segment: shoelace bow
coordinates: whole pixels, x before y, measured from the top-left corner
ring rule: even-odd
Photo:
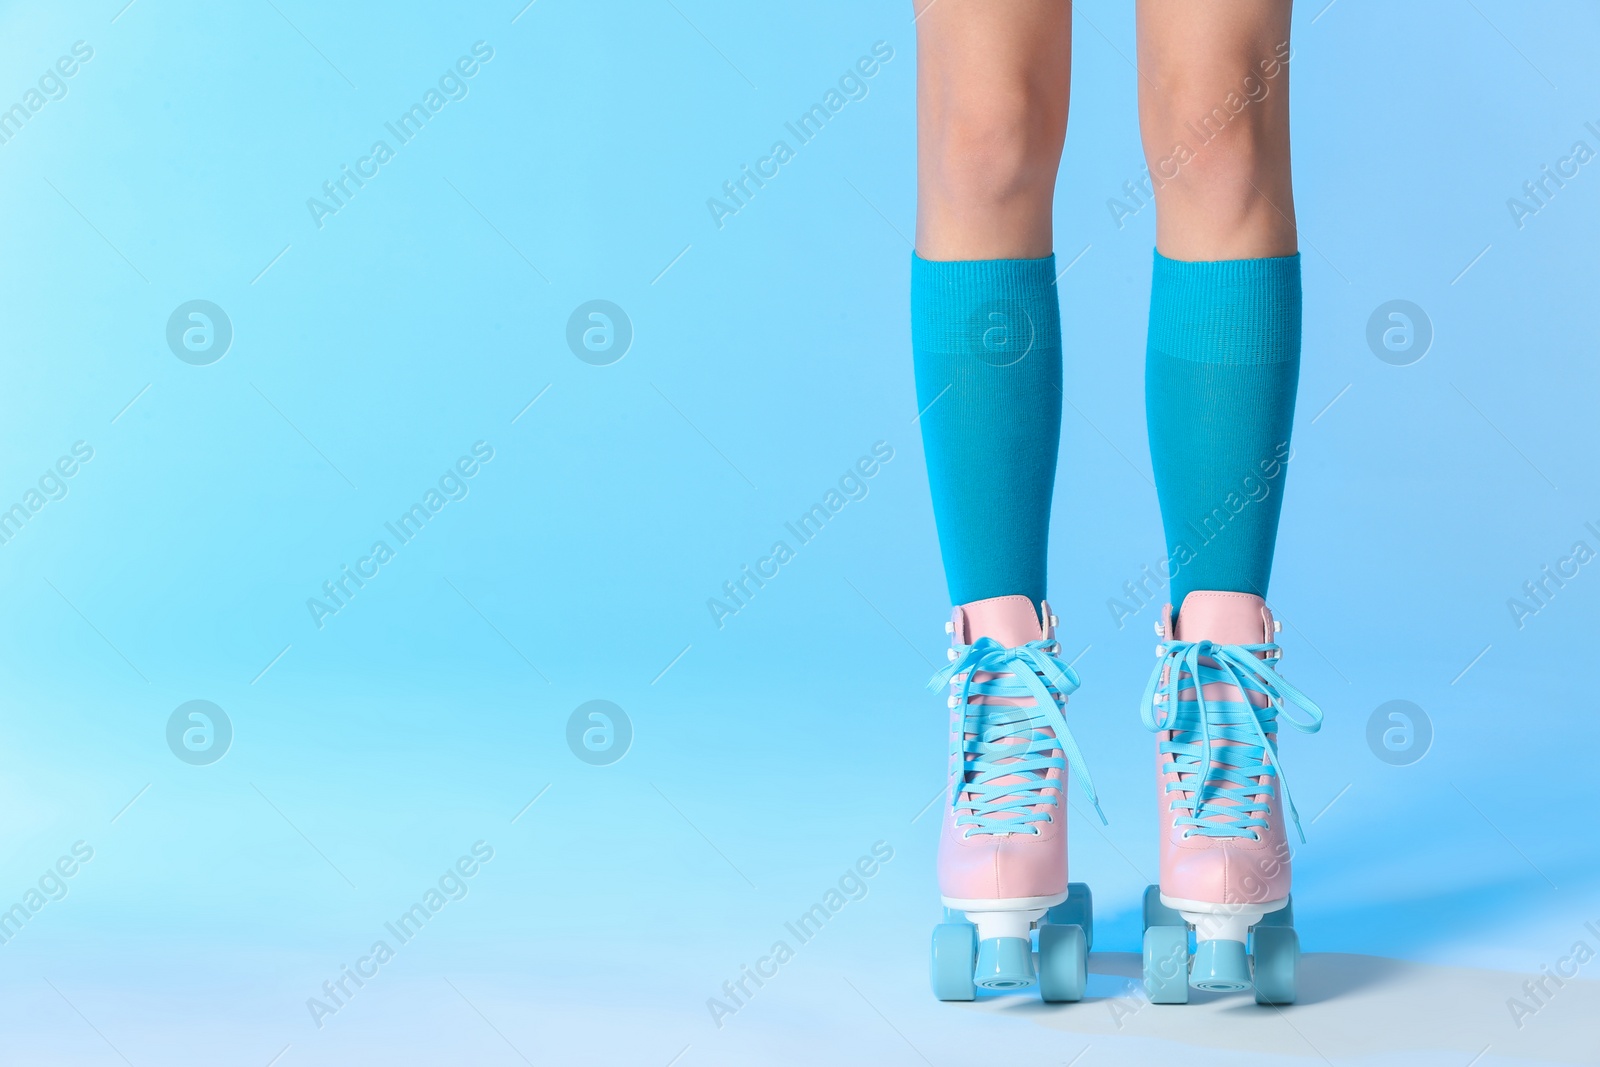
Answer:
[[[1279,713],[1292,728],[1304,733],[1316,733],[1323,721],[1322,710],[1257,654],[1265,653],[1274,661],[1281,652],[1276,644],[1223,644],[1170,640],[1157,647],[1158,662],[1143,697],[1142,718],[1146,729],[1156,732],[1173,730],[1173,738],[1160,744],[1160,752],[1173,754],[1177,780],[1167,785],[1167,792],[1189,793],[1173,799],[1168,810],[1188,808],[1191,814],[1176,820],[1186,835],[1258,838],[1275,791],[1280,793],[1301,840],[1305,840],[1284,773],[1276,756],[1276,725]],[[1244,700],[1207,700],[1203,687],[1216,682],[1234,686],[1244,695]],[[1257,707],[1248,697],[1252,692],[1266,696],[1266,706]],[[1304,711],[1302,720],[1287,713],[1290,704]],[[1179,692],[1192,688],[1194,699],[1178,700]]]
[[[1063,782],[1048,777],[1049,770],[1069,768],[1102,820],[1106,821],[1079,749],[1067,725],[1058,698],[1064,699],[1081,684],[1073,669],[1057,657],[1058,643],[1039,639],[1011,649],[986,636],[971,645],[955,645],[956,656],[929,681],[929,690],[939,691],[961,675],[955,706],[963,709],[963,725],[952,745],[952,757],[961,756],[962,772],[954,777],[950,801],[966,834],[1039,833],[1034,824],[1051,820],[1050,813],[1031,809],[1064,803]],[[982,704],[971,701],[976,697],[1032,698],[1033,705]],[[984,681],[974,681],[979,672],[996,676]],[[995,784],[1002,778],[1022,779],[1008,784]]]

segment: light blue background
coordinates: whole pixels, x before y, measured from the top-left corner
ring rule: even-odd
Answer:
[[[0,26],[0,106],[9,105],[78,40],[95,54],[0,150],[0,275],[7,360],[0,406],[0,508],[15,502],[80,439],[95,455],[0,553],[0,907],[81,839],[95,855],[0,953],[0,1023],[16,1063],[642,1063],[943,1061],[1044,1034],[1029,1014],[977,1015],[932,1003],[924,983],[945,714],[921,686],[942,654],[946,602],[913,417],[905,295],[914,209],[914,37],[906,3],[749,6],[705,0],[315,5],[296,0],[7,3]],[[1592,825],[1590,682],[1600,569],[1587,567],[1519,631],[1505,602],[1600,522],[1593,439],[1600,164],[1591,163],[1520,229],[1505,202],[1580,139],[1600,150],[1593,4],[1319,2],[1297,5],[1293,79],[1296,181],[1307,294],[1300,414],[1274,585],[1290,677],[1328,709],[1323,734],[1284,744],[1309,842],[1297,858],[1297,906],[1306,949],[1530,971],[1562,954],[1600,909]],[[1131,10],[1113,0],[1077,4],[1072,122],[1056,208],[1061,277],[1067,395],[1050,593],[1085,684],[1073,719],[1112,825],[1075,824],[1073,874],[1094,884],[1103,950],[1134,951],[1137,901],[1155,861],[1148,746],[1134,707],[1151,657],[1153,606],[1119,629],[1105,603],[1163,547],[1143,430],[1142,365],[1153,208],[1116,227],[1106,202],[1139,173]],[[704,1003],[880,839],[895,857],[758,998],[718,1030]],[[468,887],[320,1030],[305,1005],[479,839],[496,851]],[[480,440],[495,457],[337,616],[316,627],[305,604]],[[880,440],[895,458],[720,630],[705,605]],[[478,40],[495,56],[321,229],[305,205]],[[894,57],[737,215],[716,226],[706,204],[880,40]],[[1395,368],[1367,349],[1367,316],[1396,297],[1423,306],[1436,333],[1425,359]],[[168,715],[192,698],[224,707],[236,735],[219,763],[191,767],[166,747]],[[1367,747],[1367,717],[1391,698],[1417,702],[1436,734],[1420,763],[1390,767]],[[567,717],[591,698],[624,707],[635,737],[620,763],[591,767],[567,748]],[[224,307],[235,335],[223,360],[192,367],[166,347],[167,316],[193,298]],[[568,314],[592,298],[625,308],[635,339],[619,363],[594,367],[566,347]],[[1496,996],[1469,1048],[1514,1035]]]

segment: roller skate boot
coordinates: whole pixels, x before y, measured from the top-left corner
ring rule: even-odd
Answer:
[[[1037,985],[1045,1002],[1077,1001],[1083,996],[1093,932],[1091,895],[1086,884],[1068,882],[1066,789],[1069,768],[1099,813],[1098,801],[1062,712],[1079,679],[1060,654],[1048,605],[1037,615],[1030,598],[1014,594],[957,606],[946,628],[953,638],[947,664],[928,685],[931,690],[950,688],[950,781],[938,851],[938,879],[946,920],[934,929],[931,984],[940,1000],[973,1000],[978,989],[1007,992]]]
[[[1144,903],[1144,980],[1147,993],[1155,1003],[1187,1003],[1189,987],[1211,991],[1253,990],[1258,1004],[1285,1004],[1294,1002],[1299,951],[1290,898],[1291,866],[1285,821],[1299,823],[1278,758],[1278,719],[1303,732],[1316,732],[1323,718],[1319,708],[1276,672],[1278,623],[1261,597],[1235,592],[1195,591],[1188,594],[1175,621],[1169,605],[1158,631],[1157,664],[1142,701],[1143,724],[1158,735],[1156,762],[1160,826],[1160,885],[1147,887]]]

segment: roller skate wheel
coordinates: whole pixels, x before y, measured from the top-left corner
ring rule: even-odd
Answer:
[[[1248,956],[1244,942],[1226,939],[1198,941],[1190,970],[1189,983],[1193,988],[1214,992],[1235,992],[1250,988],[1251,980]]]
[[[1188,929],[1182,925],[1152,925],[1145,930],[1143,942],[1143,971],[1145,992],[1153,1004],[1179,1004],[1188,1002]]]
[[[975,927],[969,923],[946,922],[935,926],[932,939],[930,976],[934,994],[940,1001],[970,1001],[975,999],[974,972],[978,949]]]
[[[1052,1003],[1080,1001],[1086,988],[1088,949],[1086,933],[1081,926],[1074,924],[1046,924],[1040,926],[1038,932],[1038,978],[1042,1000]]]
[[[996,991],[1008,991],[1031,987],[1036,980],[1031,943],[1027,937],[993,937],[979,942],[974,981],[979,988]]]
[[[1067,900],[1053,907],[1047,912],[1043,924],[1060,925],[1076,925],[1082,928],[1085,936],[1087,950],[1092,951],[1094,937],[1092,892],[1087,884],[1078,882],[1069,883]]]
[[[1297,932],[1286,926],[1257,927],[1253,934],[1253,976],[1256,1002],[1267,1005],[1285,1005],[1294,1003],[1297,995],[1297,972],[1300,952]]]

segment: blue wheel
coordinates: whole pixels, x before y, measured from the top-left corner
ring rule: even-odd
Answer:
[[[1143,901],[1143,928],[1147,930],[1156,926],[1186,926],[1186,922],[1178,911],[1161,903],[1159,885],[1148,885],[1145,891]]]
[[[1074,924],[1044,924],[1038,928],[1038,976],[1041,998],[1046,1002],[1075,1002],[1082,999],[1086,987],[1088,948],[1086,933],[1081,926]]]
[[[977,954],[977,936],[975,926],[969,923],[944,923],[935,926],[932,938],[931,963],[931,981],[934,994],[940,1001],[970,1001],[975,999],[974,972]]]
[[[1253,965],[1256,1003],[1274,1005],[1285,1005],[1295,1003],[1297,992],[1297,971],[1300,953],[1298,935],[1292,928],[1279,926],[1256,927],[1253,936]]]
[[[1188,929],[1182,925],[1153,925],[1145,930],[1143,944],[1143,962],[1144,988],[1151,1002],[1158,1004],[1180,1004],[1188,1002]]]
[[[1042,927],[1045,923],[1057,925],[1076,925],[1082,928],[1085,936],[1087,949],[1092,950],[1094,938],[1092,892],[1086,883],[1075,882],[1069,884],[1067,900],[1048,910]]]
[[[974,980],[979,988],[1000,992],[1024,989],[1034,985],[1035,975],[1032,946],[1029,939],[1024,937],[995,937],[981,940],[979,944]]]

